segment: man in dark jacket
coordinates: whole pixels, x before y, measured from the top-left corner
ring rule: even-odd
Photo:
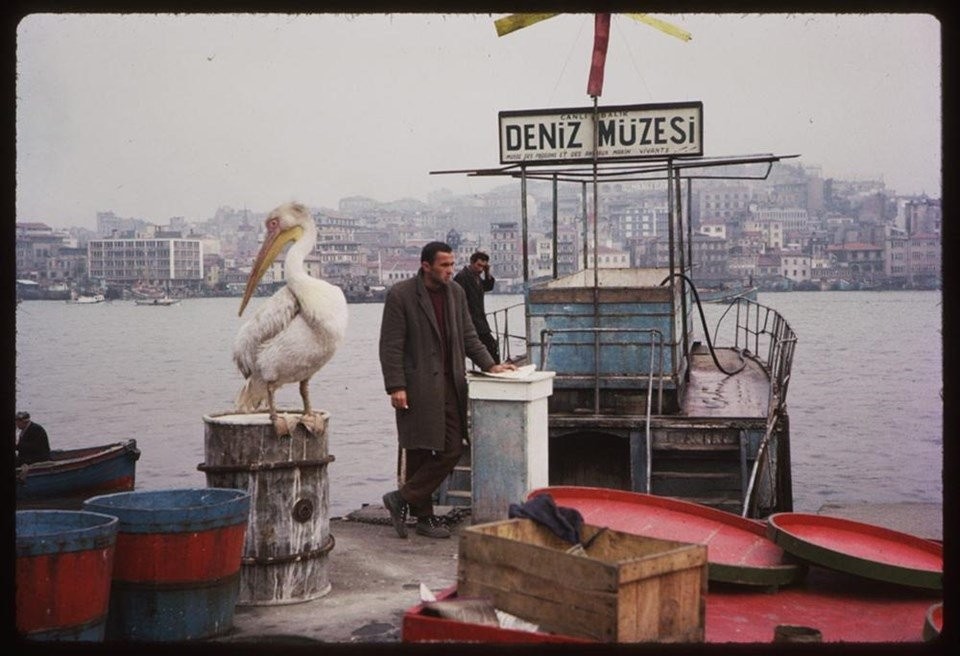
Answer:
[[[15,414],[15,424],[20,431],[16,445],[17,456],[16,461],[17,466],[50,460],[50,448],[47,434],[44,428],[38,424],[31,422],[30,413],[21,411]]]
[[[489,257],[485,252],[477,251],[470,256],[470,264],[463,267],[453,279],[465,290],[468,305],[473,323],[479,337],[486,347],[496,363],[500,363],[498,341],[492,332],[487,320],[484,304],[484,293],[492,291],[496,280],[489,272]]]
[[[516,369],[512,364],[496,364],[479,338],[470,317],[464,292],[459,285],[451,284],[455,259],[451,247],[443,242],[431,242],[422,249],[420,270],[416,276],[396,284],[388,292],[384,307],[379,346],[379,353],[385,388],[395,409],[399,443],[405,457],[404,482],[400,488],[384,495],[383,500],[399,536],[406,538],[406,516],[408,512],[418,518],[416,528],[417,534],[440,538],[450,537],[450,532],[433,513],[432,495],[457,464],[463,452],[466,430],[467,385],[465,359],[467,355],[483,371],[499,372]]]

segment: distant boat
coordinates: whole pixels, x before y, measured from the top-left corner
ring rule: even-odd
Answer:
[[[80,295],[75,298],[69,300],[66,302],[73,304],[93,304],[105,302],[105,296],[101,294],[97,294],[95,295]]]
[[[697,289],[698,295],[701,302],[720,303],[731,303],[737,299],[742,298],[756,302],[757,298],[758,288],[755,286],[749,288],[727,289]]]
[[[135,467],[140,455],[135,439],[129,439],[121,442],[83,448],[51,451],[50,460],[21,466],[16,469],[16,483],[15,494],[17,508],[80,508],[85,499],[100,494],[133,490],[135,483]]]
[[[160,298],[135,299],[136,305],[149,306],[169,306],[174,305],[180,302],[180,299],[176,299],[164,296]]]

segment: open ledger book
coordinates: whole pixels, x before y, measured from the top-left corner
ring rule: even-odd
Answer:
[[[509,379],[522,379],[527,377],[536,370],[536,365],[531,364],[519,367],[513,371],[507,371],[498,373],[484,372],[476,372],[482,375],[491,377]]]

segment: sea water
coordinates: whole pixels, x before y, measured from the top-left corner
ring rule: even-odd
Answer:
[[[795,511],[814,512],[825,503],[883,502],[940,502],[943,491],[941,293],[932,291],[760,293],[759,302],[780,311],[798,337],[787,401],[790,416]],[[72,448],[135,438],[142,453],[137,469],[137,489],[205,486],[205,477],[196,467],[204,461],[204,416],[230,411],[243,379],[230,358],[233,335],[264,299],[254,298],[242,319],[237,316],[239,298],[186,299],[174,306],[138,306],[132,301],[111,301],[90,306],[56,301],[24,301],[16,307],[16,406],[46,428],[53,448]],[[310,382],[313,408],[329,411],[328,446],[336,460],[329,465],[330,516],[340,516],[367,503],[379,503],[380,496],[395,485],[397,448],[393,413],[384,389],[376,352],[383,304],[350,304],[348,336],[334,357]],[[277,394],[278,406],[292,408],[301,405],[296,385],[288,385]],[[487,311],[520,304],[521,296],[487,295]],[[710,328],[724,306],[704,305]],[[511,315],[510,333],[523,332],[522,313]]]

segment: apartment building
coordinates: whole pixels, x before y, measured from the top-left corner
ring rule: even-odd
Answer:
[[[501,288],[511,285],[521,284],[523,280],[523,255],[521,227],[518,222],[490,223],[491,244],[489,253],[491,269],[497,279]]]
[[[129,285],[145,282],[167,286],[183,283],[201,283],[204,278],[203,247],[201,239],[167,238],[133,238],[89,240],[87,250],[89,277],[101,279],[112,284]]]
[[[811,256],[798,251],[783,251],[780,255],[780,275],[795,282],[803,282],[811,280]]]

